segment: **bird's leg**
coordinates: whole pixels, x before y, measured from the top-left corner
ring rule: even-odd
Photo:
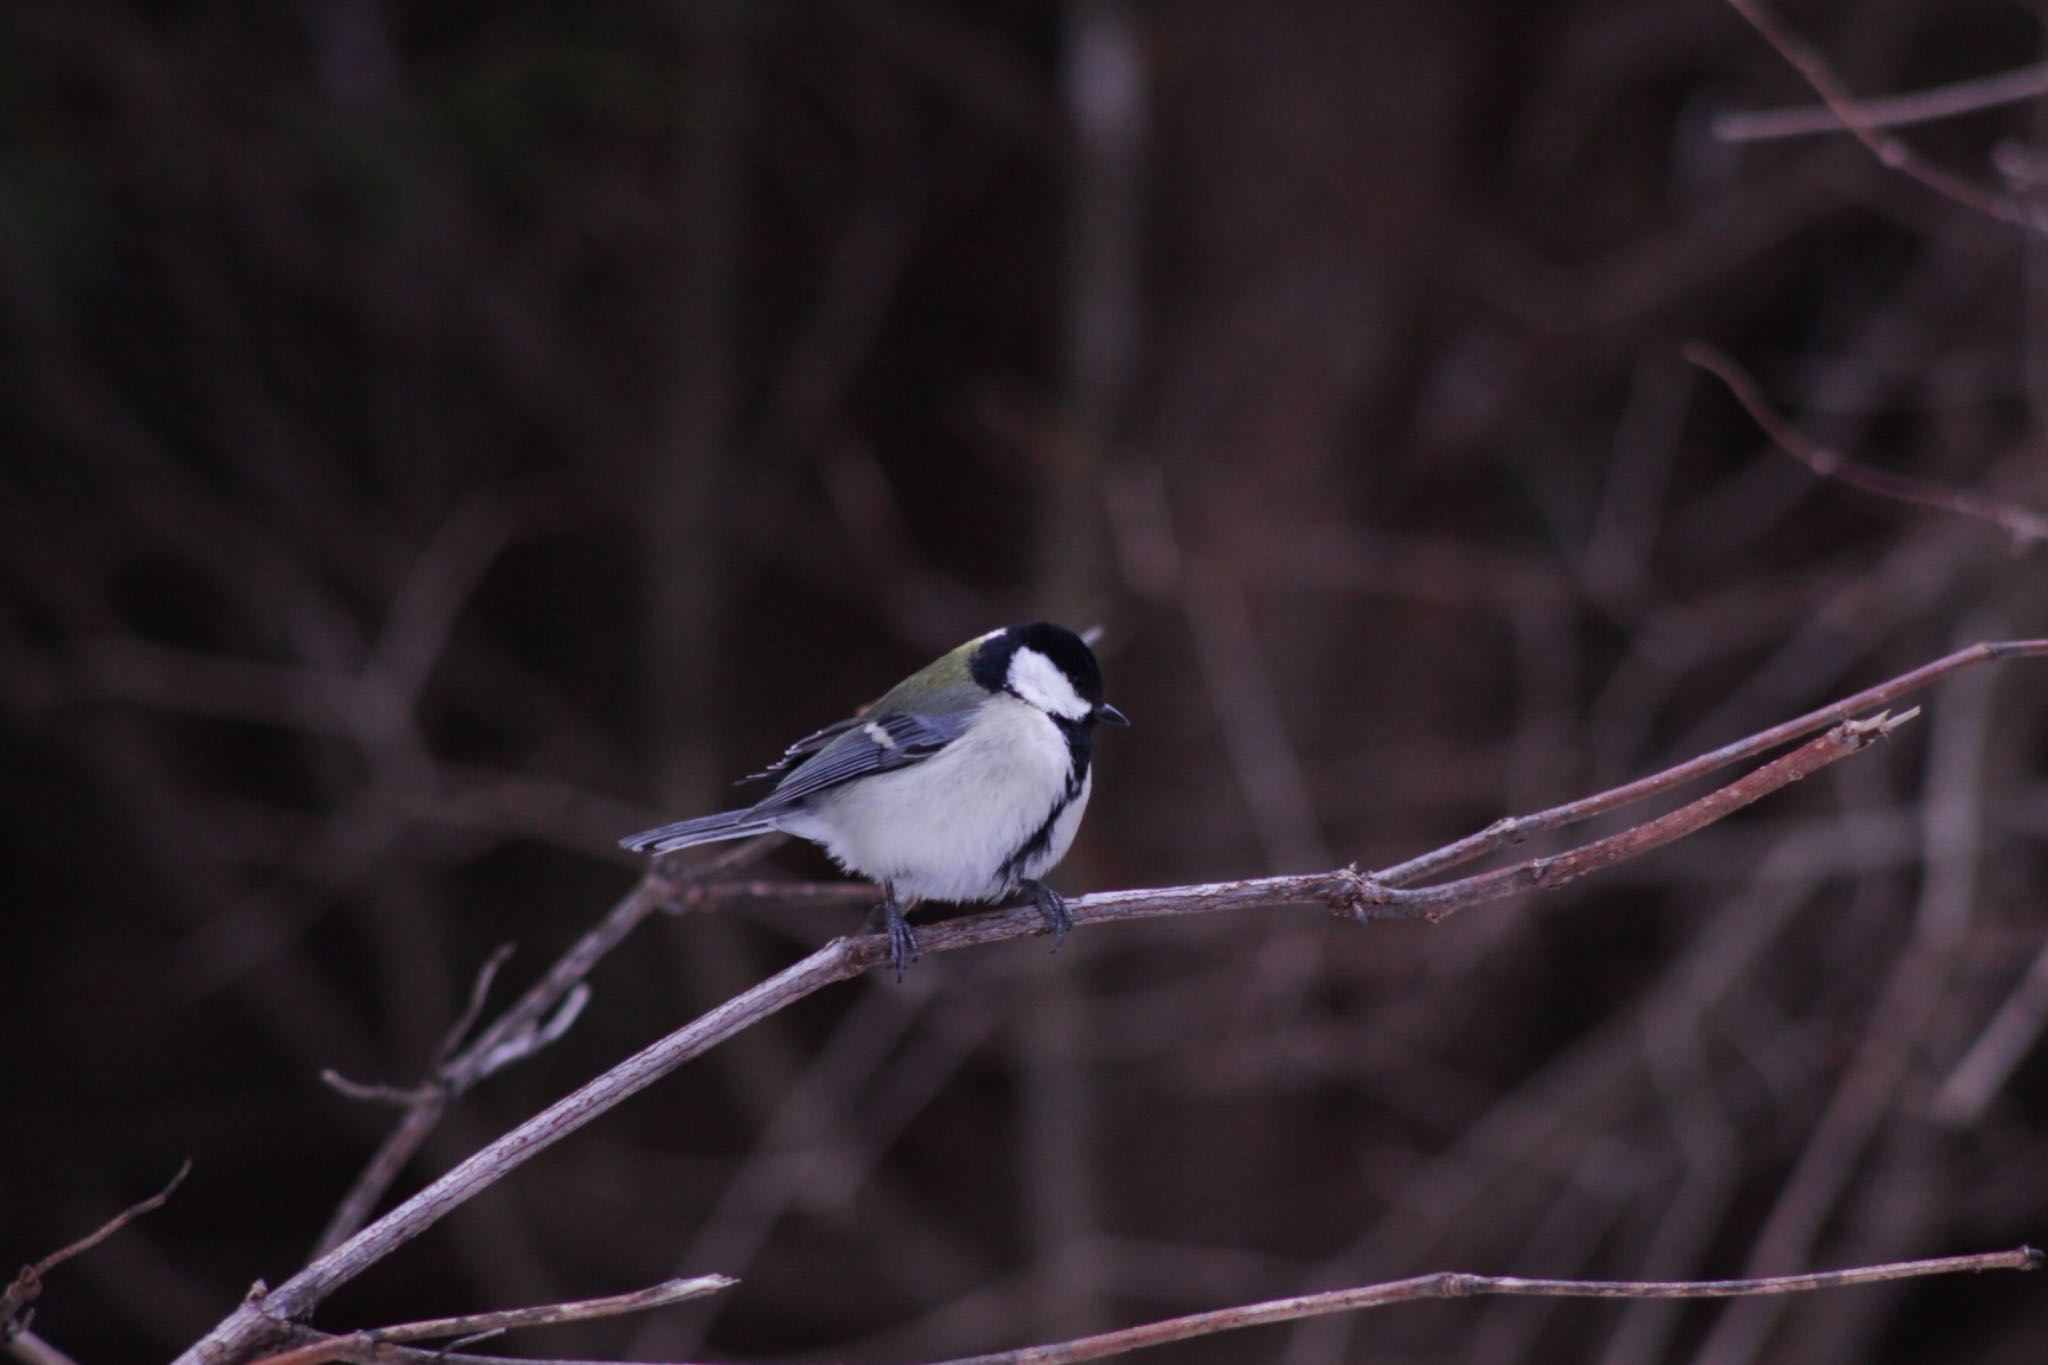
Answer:
[[[1065,934],[1072,925],[1072,918],[1062,897],[1041,881],[1026,879],[1019,883],[1020,888],[1028,894],[1043,918],[1054,940],[1052,951],[1057,952]]]
[[[916,934],[905,918],[903,907],[890,884],[885,882],[880,885],[885,898],[877,910],[881,923],[880,928],[888,934],[890,941],[890,963],[894,970],[898,981],[902,980],[906,966],[920,957]],[[875,928],[871,915],[870,928]]]

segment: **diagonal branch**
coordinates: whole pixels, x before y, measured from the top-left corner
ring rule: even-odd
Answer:
[[[460,1338],[450,1350],[511,1330],[598,1319],[661,1308],[719,1292],[739,1282],[731,1277],[714,1274],[668,1280],[641,1290],[595,1299],[542,1305],[413,1322],[318,1339],[263,1358],[255,1365],[319,1365],[323,1362],[379,1359],[390,1344],[449,1337]]]
[[[2048,63],[2042,63],[1931,88],[1858,101],[1855,108],[1865,123],[1872,129],[1909,126],[2048,97]],[[1783,109],[1731,112],[1715,118],[1711,129],[1723,141],[1746,142],[1843,132],[1848,126],[1834,109],[1825,105]]]
[[[1432,852],[1376,873],[1373,880],[1384,886],[1403,886],[1437,875],[1507,845],[1519,843],[1531,833],[1570,826],[1677,787],[1917,691],[1954,672],[1993,659],[2048,656],[2048,638],[1978,643],[1813,711],[1628,784],[1530,815],[1506,818],[1474,834]]]
[[[1361,919],[1425,917],[1436,921],[1460,908],[1527,890],[1547,888],[1652,850],[1867,746],[1913,714],[1850,721],[1844,713],[1882,704],[1966,666],[1998,658],[2048,656],[2048,639],[1983,643],[1960,651],[1844,700],[1627,786],[1493,827],[1436,854],[1372,875],[1348,868],[1322,873],[1090,895],[1068,903],[1075,924],[1321,903]],[[548,1147],[714,1046],[832,983],[857,976],[889,958],[887,935],[839,938],[644,1049],[499,1138],[269,1292],[254,1295],[179,1358],[178,1365],[229,1365],[289,1335],[329,1294]],[[1409,887],[1421,868],[1454,866],[1530,830],[1568,824],[1659,792],[1827,725],[1828,733],[1673,812],[1574,849],[1435,886]],[[919,934],[927,954],[1043,933],[1043,920],[1031,906],[975,914],[930,926]]]
[[[1770,440],[1820,478],[1833,478],[1872,495],[1986,521],[2009,534],[2015,553],[2048,538],[2048,517],[2020,505],[1953,490],[1931,482],[1898,475],[1844,458],[1838,452],[1813,440],[1783,416],[1765,395],[1755,378],[1720,349],[1696,341],[1683,347],[1684,359],[1718,377]]]
[[[580,1011],[587,974],[646,918],[657,910],[685,910],[706,896],[703,878],[744,866],[772,847],[772,840],[740,846],[694,867],[688,883],[678,886],[677,873],[662,865],[654,868],[466,1048],[456,1049],[481,1012],[482,1000],[508,949],[499,949],[480,972],[467,1009],[445,1037],[427,1077],[410,1089],[356,1086],[329,1072],[322,1079],[353,1098],[400,1103],[406,1110],[348,1192],[316,1242],[313,1256],[322,1257],[357,1231],[443,1117],[451,1104],[483,1079],[559,1037]]]
[[[1985,190],[1923,159],[1904,142],[1880,130],[1822,55],[1789,27],[1761,0],[1726,0],[1807,82],[1835,116],[1883,165],[1896,170],[1946,198],[1998,220],[2036,232],[2045,230],[2015,200]]]
[[[1365,877],[1351,906],[1358,919],[1415,916],[1437,920],[1465,907],[1527,890],[1551,889],[1618,862],[1643,854],[1717,821],[1736,810],[1877,742],[1920,714],[1917,706],[1895,716],[1885,711],[1864,720],[1845,720],[1792,752],[1665,815],[1552,857],[1537,858],[1439,885],[1417,888],[1386,888]]]
[[[129,1207],[87,1235],[45,1256],[31,1265],[25,1265],[0,1294],[0,1342],[12,1341],[27,1326],[28,1318],[17,1319],[17,1313],[41,1295],[43,1277],[52,1269],[94,1248],[136,1219],[164,1205],[190,1173],[193,1164],[187,1159],[163,1189]]]

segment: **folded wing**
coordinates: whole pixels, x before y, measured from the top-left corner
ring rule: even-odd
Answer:
[[[853,779],[915,765],[940,752],[963,732],[971,712],[936,717],[901,713],[843,723],[815,753],[789,772],[768,796],[751,808],[749,814],[760,818],[789,807],[810,796]]]

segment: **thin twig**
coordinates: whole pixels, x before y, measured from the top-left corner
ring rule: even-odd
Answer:
[[[284,1337],[328,1295],[543,1150],[709,1049],[828,985],[860,975],[889,957],[886,934],[836,940],[649,1046],[491,1143],[339,1246],[323,1254],[275,1290],[252,1296],[179,1358],[179,1365],[226,1365]],[[1354,869],[1182,887],[1103,893],[1074,899],[1069,905],[1075,924],[1319,902],[1363,919],[1421,916],[1437,920],[1459,907],[1529,888],[1549,887],[1659,846],[1870,743],[1906,718],[1881,717],[1839,724],[1829,734],[1664,817],[1553,857],[1535,859],[1443,886],[1412,888],[1392,884],[1390,873],[1363,875]],[[1624,788],[1526,819],[1560,825],[1647,795],[1846,717],[1837,713],[1888,701],[1970,664],[1998,658],[2048,656],[2048,639],[1980,643],[1852,697]],[[1043,933],[1043,921],[1032,906],[976,914],[926,927],[919,936],[926,955]],[[1459,844],[1455,861],[1432,855],[1401,866],[1455,865],[1533,825],[1507,820]]]
[[[1809,1262],[1825,1225],[1855,1216],[1840,1206],[1883,1127],[1943,1010],[1981,875],[1983,765],[1993,742],[1991,674],[1979,673],[1958,681],[1945,701],[1925,749],[1925,787],[1917,845],[1924,853],[1910,940],[1900,947],[1849,1053],[1834,1069],[1824,1102],[1751,1243],[1742,1270],[1757,1275]],[[1701,1359],[1734,1362],[1758,1360],[1785,1305],[1780,1299],[1757,1299],[1734,1306],[1718,1317],[1700,1348]]]
[[[1551,889],[1589,873],[1642,854],[1724,818],[1728,814],[1872,744],[1919,715],[1918,706],[1892,717],[1888,712],[1863,720],[1844,721],[1796,750],[1670,813],[1556,856],[1535,859],[1432,887],[1388,889],[1368,885],[1362,893],[1368,906],[1435,919],[1462,907],[1533,888]]]
[[[620,1365],[616,1358],[603,1360],[585,1358],[494,1355],[469,1350],[460,1342],[444,1347],[425,1347],[385,1341],[367,1341],[356,1335],[334,1336],[301,1327],[292,1334],[296,1346],[328,1345],[330,1353],[316,1358],[332,1365]],[[52,1365],[69,1365],[60,1361]]]
[[[2048,62],[1898,95],[1867,98],[1854,103],[1859,117],[1869,128],[1894,128],[1941,120],[2048,96]],[[1848,127],[1832,106],[1818,106],[1725,113],[1712,123],[1713,136],[1728,142],[1750,142],[1842,132]]]
[[[517,945],[507,942],[494,950],[477,974],[464,1010],[447,1030],[433,1060],[436,1069],[443,1067],[456,1056],[462,1040],[475,1026],[481,1015],[491,987],[498,973],[514,953]]]
[[[686,909],[709,894],[702,878],[731,871],[762,855],[769,841],[757,845],[742,845],[694,867],[680,884],[681,870],[658,864],[514,1003],[459,1052],[452,1049],[473,1025],[480,1003],[507,949],[501,948],[479,974],[468,1009],[446,1035],[427,1078],[410,1089],[358,1086],[329,1072],[322,1075],[328,1084],[353,1097],[402,1104],[406,1111],[346,1195],[315,1243],[313,1256],[320,1257],[358,1231],[414,1154],[419,1150],[453,1101],[492,1073],[557,1039],[581,1010],[584,977],[651,913]]]
[[[358,1082],[331,1068],[319,1072],[319,1080],[331,1089],[348,1098],[359,1102],[385,1104],[403,1108],[423,1103],[431,1093],[431,1087],[425,1085],[402,1087],[378,1083]]]
[[[1435,876],[1539,832],[1573,825],[1669,790],[1919,690],[1957,670],[1992,659],[2019,657],[2048,657],[2048,638],[1981,643],[1958,651],[1841,700],[1630,783],[1529,815],[1505,818],[1476,833],[1427,854],[1372,874],[1371,880],[1380,887],[1405,886]]]
[[[2048,1266],[2048,1255],[2024,1245],[2012,1251],[1898,1262],[1830,1271],[1746,1279],[1695,1281],[1613,1281],[1533,1279],[1440,1272],[1387,1283],[1292,1297],[1194,1314],[1064,1342],[949,1360],[940,1365],[1063,1365],[1250,1327],[1428,1299],[1493,1296],[1654,1299],[1731,1298],[1833,1289],[1925,1276],[2005,1270],[2032,1271]]]
[[[672,1279],[637,1291],[600,1298],[412,1322],[324,1338],[264,1358],[255,1365],[317,1365],[321,1362],[376,1357],[378,1346],[453,1336],[472,1342],[510,1330],[594,1319],[647,1311],[702,1297],[739,1283],[732,1277],[714,1274],[688,1278]]]
[[[1272,867],[1311,865],[1331,859],[1301,760],[1287,726],[1284,705],[1255,640],[1242,586],[1220,565],[1184,556],[1178,603],[1193,642],[1198,670],[1216,717],[1215,731],[1231,761],[1246,815]]]
[[[2010,535],[2015,553],[2048,538],[2048,517],[2016,504],[1951,490],[1927,481],[1892,474],[1848,459],[1804,434],[1775,408],[1754,377],[1724,352],[1703,342],[1690,342],[1682,349],[1685,359],[1719,378],[1772,442],[1821,478],[1832,478],[1873,495],[1981,520],[1998,527]]]
[[[1930,1104],[1930,1113],[1939,1122],[1958,1128],[1975,1123],[2048,1026],[2048,944],[2044,944],[2019,982],[1938,1088]]]
[[[43,1277],[55,1267],[92,1249],[139,1217],[163,1206],[190,1173],[193,1164],[188,1157],[161,1191],[132,1205],[89,1234],[24,1267],[0,1295],[0,1342],[11,1340],[27,1326],[27,1319],[17,1320],[17,1313],[41,1295]]]
[[[495,949],[477,973],[465,1009],[445,1032],[433,1058],[432,1069],[438,1071],[446,1067],[479,1017],[497,973],[514,952],[516,946],[508,942]],[[410,1106],[428,1102],[430,1086],[401,1087],[356,1082],[331,1069],[321,1071],[321,1081],[338,1092],[355,1100]]]
[[[2017,202],[1979,187],[1919,157],[1906,144],[1876,128],[1864,114],[1861,104],[1819,52],[1780,20],[1761,0],[1726,0],[1805,80],[1844,126],[1886,166],[1896,170],[1948,199],[2004,222],[2034,231],[2043,230]]]

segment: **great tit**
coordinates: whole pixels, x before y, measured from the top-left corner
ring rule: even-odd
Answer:
[[[754,779],[779,778],[766,797],[751,806],[644,831],[620,842],[628,850],[657,853],[780,831],[818,843],[843,869],[879,884],[896,975],[919,953],[904,912],[919,901],[990,902],[1024,891],[1043,915],[1056,947],[1072,923],[1063,899],[1039,880],[1068,852],[1090,795],[1093,730],[1097,722],[1124,727],[1127,717],[1104,701],[1099,665],[1083,638],[1053,623],[1008,626],[969,641],[893,687],[864,711],[799,740]]]

